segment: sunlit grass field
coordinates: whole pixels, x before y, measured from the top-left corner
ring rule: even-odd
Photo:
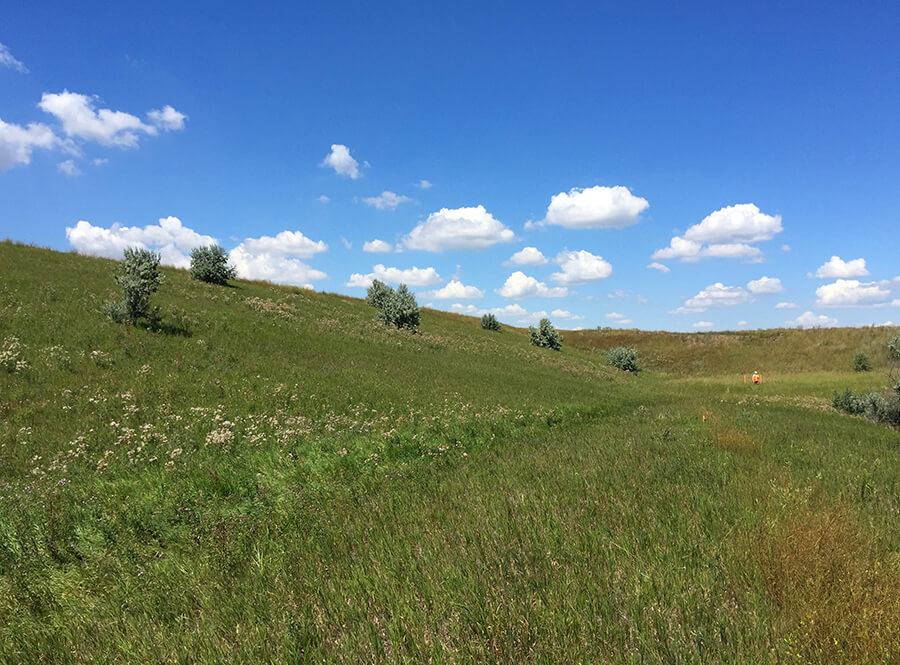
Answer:
[[[565,332],[562,353],[530,347],[526,330],[486,332],[476,319],[424,310],[419,335],[383,328],[362,300],[238,280],[230,289],[192,282],[185,271],[170,270],[154,301],[162,307],[162,331],[111,324],[98,310],[113,293],[113,262],[0,242],[0,345],[15,337],[25,368],[0,372],[0,663],[274,662],[843,663],[896,663],[900,649],[900,433],[832,410],[833,391],[879,389],[886,385],[881,348],[897,329],[754,331],[725,342],[655,333]],[[605,366],[603,350],[622,343],[635,345],[647,370],[632,376]],[[859,349],[871,354],[874,371],[852,373],[852,356]],[[763,386],[742,383],[755,368],[763,372]]]

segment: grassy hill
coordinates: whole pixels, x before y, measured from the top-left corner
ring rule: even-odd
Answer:
[[[189,280],[186,272],[168,269],[156,299],[163,316],[160,332],[110,323],[98,311],[113,291],[113,262],[0,242],[0,345],[28,366],[0,374],[0,663],[265,662],[889,662],[900,650],[900,433],[830,409],[833,390],[882,388],[884,374],[850,372],[852,353],[867,349],[880,369],[879,347],[893,332],[885,329],[786,331],[690,335],[590,331],[566,333],[562,353],[530,347],[525,330],[482,331],[476,319],[425,310],[419,335],[383,328],[362,300],[240,280],[227,289]],[[633,376],[608,368],[599,349],[633,343],[648,371]],[[761,388],[744,385],[739,375],[757,368],[768,378]]]

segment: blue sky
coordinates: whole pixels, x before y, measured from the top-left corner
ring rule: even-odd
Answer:
[[[900,206],[900,7],[887,1],[838,6],[761,2],[742,8],[713,3],[589,3],[560,6],[520,3],[391,3],[319,3],[317,7],[212,3],[154,3],[150,6],[29,2],[3,9],[0,20],[0,237],[89,254],[114,256],[135,243],[161,251],[165,262],[182,266],[190,247],[216,240],[229,251],[242,276],[361,296],[372,277],[410,283],[421,304],[476,314],[494,310],[501,321],[522,326],[546,314],[561,328],[614,326],[677,330],[712,330],[804,325],[865,325],[900,321],[900,266],[897,237]]]

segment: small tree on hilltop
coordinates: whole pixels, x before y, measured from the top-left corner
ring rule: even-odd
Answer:
[[[228,256],[224,248],[216,244],[203,247],[192,248],[191,257],[190,274],[191,278],[210,283],[224,285],[231,279],[235,279],[237,275],[236,268],[228,264]]]
[[[549,319],[542,318],[537,329],[532,326],[529,327],[530,341],[532,345],[544,348],[550,348],[557,351],[561,350],[562,342],[562,337],[552,325]]]
[[[383,282],[375,279],[369,287],[366,294],[365,302],[379,310],[383,310],[387,302],[394,295],[394,289]]]
[[[127,248],[124,253],[124,259],[118,263],[118,270],[114,278],[122,293],[121,299],[109,300],[104,306],[105,313],[114,321],[130,323],[134,325],[143,317],[153,324],[159,321],[158,307],[150,308],[150,295],[156,291],[163,280],[163,276],[159,271],[160,256],[149,250],[138,248]]]
[[[386,300],[383,307],[377,316],[378,320],[385,324],[416,331],[419,324],[420,314],[415,295],[410,292],[405,284],[400,284],[396,291],[392,291],[391,295]]]
[[[492,312],[482,315],[481,322],[481,327],[486,330],[495,331],[499,332],[501,329],[501,325]]]
[[[853,367],[854,371],[859,372],[867,372],[871,370],[871,362],[868,356],[863,352],[859,352],[854,356]]]

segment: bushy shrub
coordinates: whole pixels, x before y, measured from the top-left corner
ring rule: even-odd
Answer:
[[[117,272],[114,278],[122,293],[122,298],[105,302],[104,311],[113,321],[129,323],[133,325],[143,318],[154,324],[159,320],[158,307],[150,308],[150,295],[157,290],[164,278],[159,271],[160,255],[148,250],[137,248],[129,248],[125,250],[123,260],[119,262]]]
[[[537,329],[532,326],[529,327],[530,341],[532,345],[544,348],[548,348],[559,351],[562,345],[562,337],[552,325],[549,319],[542,318]]]
[[[891,424],[896,426],[900,425],[900,401],[894,396],[887,398],[879,392],[861,393],[854,393],[849,388],[841,392],[834,392],[833,407],[850,414],[863,416],[874,422]]]
[[[237,274],[236,268],[228,264],[228,256],[224,248],[216,244],[203,247],[195,247],[191,252],[190,277],[195,279],[209,283],[223,285],[227,284],[228,280],[236,278]]]
[[[889,354],[892,360],[900,360],[900,335],[895,335],[888,343],[888,348]]]
[[[868,356],[862,352],[857,352],[854,358],[853,365],[854,372],[866,372],[871,370],[871,362]]]
[[[387,302],[394,294],[394,290],[386,284],[376,279],[372,283],[368,288],[365,300],[366,303],[380,310],[384,309]]]
[[[501,325],[494,315],[491,313],[487,313],[482,316],[481,321],[481,328],[492,331],[501,331]]]
[[[376,319],[384,324],[416,331],[419,325],[420,313],[415,296],[410,292],[405,284],[400,284],[396,291],[376,280],[370,288],[371,302],[368,294],[366,300],[371,304],[382,303]]]
[[[637,372],[641,369],[637,361],[637,353],[634,348],[621,346],[609,349],[606,353],[606,361],[608,365],[615,367],[623,371]]]

